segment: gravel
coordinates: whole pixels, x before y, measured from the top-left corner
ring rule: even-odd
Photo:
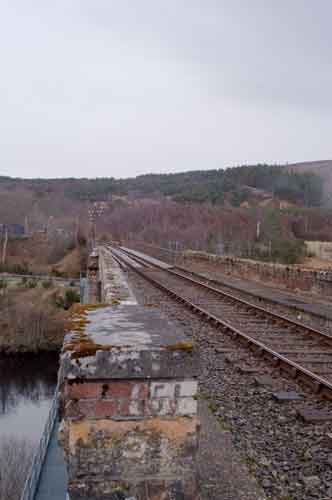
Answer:
[[[332,500],[332,451],[325,436],[330,430],[330,422],[319,424],[302,424],[297,415],[297,410],[303,406],[332,411],[332,402],[322,400],[268,364],[264,359],[257,357],[234,341],[206,323],[142,279],[131,273],[129,277],[134,292],[139,302],[157,307],[189,337],[193,338],[200,355],[200,385],[199,408],[202,426],[198,462],[198,469],[201,484],[202,500],[243,500],[261,500],[265,499],[288,500]],[[277,391],[295,391],[304,395],[304,401],[278,402],[272,395]],[[263,374],[270,376],[270,384],[261,383]],[[255,369],[257,373],[250,373],[248,368]]]

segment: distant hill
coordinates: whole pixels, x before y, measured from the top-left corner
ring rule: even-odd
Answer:
[[[125,179],[104,178],[90,179],[24,179],[5,177],[0,177],[0,224],[20,223],[25,224],[27,215],[30,229],[45,228],[55,223],[60,228],[72,227],[80,214],[87,220],[87,214],[93,203],[105,202],[108,207],[122,201],[131,203],[135,200],[149,199],[161,200],[166,199],[182,203],[207,203],[225,207],[280,206],[316,207],[322,204],[323,196],[323,183],[330,182],[332,173],[331,162],[319,162],[308,164],[300,164],[289,166],[256,165],[214,170],[195,171],[173,174],[151,174]],[[324,194],[327,197],[327,190]]]
[[[213,204],[223,204],[237,207],[244,203],[257,204],[261,198],[271,198],[277,201],[287,201],[299,206],[320,206],[322,202],[323,185],[321,177],[311,172],[298,172],[289,170],[287,166],[274,166],[262,164],[248,166],[243,166],[216,170],[192,171],[176,174],[154,174],[139,176],[133,179],[127,179],[116,181],[115,188],[123,193],[136,193],[136,195],[161,194],[180,202],[209,202]]]
[[[323,180],[323,184],[324,202],[332,206],[332,160],[322,160],[324,161],[304,162],[292,164],[288,166],[289,171],[300,172],[311,172],[316,174],[320,176]]]

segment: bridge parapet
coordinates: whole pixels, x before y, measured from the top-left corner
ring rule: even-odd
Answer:
[[[99,268],[99,255],[97,250],[94,250],[89,256],[88,260],[87,271],[88,303],[91,304],[99,303],[101,296],[100,285],[101,287]]]
[[[69,332],[65,338],[60,369],[62,422],[60,435],[68,467],[70,499],[75,500],[87,499],[108,500],[193,500],[197,497],[195,458],[197,445],[197,387],[196,372],[197,362],[192,343],[168,321],[162,316],[157,308],[141,306],[125,297],[125,289],[129,290],[118,266],[113,259],[103,260],[103,273],[107,272],[121,292],[118,298],[112,289],[104,290],[104,298],[110,298],[110,304],[80,305],[73,314]]]

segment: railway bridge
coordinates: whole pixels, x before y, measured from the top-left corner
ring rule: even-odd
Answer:
[[[57,390],[46,427],[22,496],[22,500],[66,499],[75,500],[152,500],[156,499],[189,500],[197,498],[197,487],[195,463],[198,431],[197,408],[197,362],[191,341],[186,338],[154,308],[138,304],[124,276],[125,263],[104,246],[90,255],[85,289],[81,292],[84,299],[72,312],[61,355]]]
[[[229,353],[235,357],[246,349],[268,362],[298,384],[321,397],[332,400],[332,337],[330,329],[332,318],[329,308],[309,300],[295,303],[284,294],[282,301],[293,308],[289,316],[275,309],[277,303],[257,292],[259,287],[250,285],[250,291],[242,289],[232,282],[218,281],[124,247],[110,247],[106,245],[95,250],[90,256],[86,279],[82,284],[82,303],[73,309],[62,351],[57,391],[45,431],[21,500],[49,499],[97,500],[194,500],[199,498],[196,467],[199,426],[197,415],[197,372],[199,365],[193,345],[153,304],[138,305],[126,276],[127,272],[133,271],[209,323],[225,338],[239,341],[238,346],[218,348],[218,352]],[[310,423],[332,421],[332,413],[319,407],[298,408],[299,418]],[[303,401],[303,393],[283,390],[272,394],[277,401]],[[256,364],[240,366],[241,372],[250,375],[257,372]],[[305,315],[317,316],[314,325]],[[298,319],[302,313],[305,320]]]

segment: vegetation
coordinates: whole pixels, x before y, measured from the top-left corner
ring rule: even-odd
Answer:
[[[0,443],[0,500],[20,500],[26,478],[27,475],[32,462],[34,447],[32,442],[26,439],[15,436],[1,438]]]
[[[7,287],[7,281],[3,279],[0,279],[0,290],[5,290]]]
[[[277,262],[285,264],[293,264],[301,262],[305,256],[306,252],[306,248],[303,240],[295,238],[292,229],[291,219],[285,216],[283,210],[267,209],[261,215],[261,227],[260,234],[256,236],[255,240],[252,245],[248,245],[247,257],[268,261]]]
[[[37,284],[37,280],[33,279],[30,279],[26,284],[27,288],[36,288],[38,283]]]
[[[272,239],[268,246],[254,246],[251,256],[253,258],[260,260],[276,262],[284,264],[293,264],[300,263],[306,255],[306,248],[304,242],[301,240]]]
[[[28,274],[32,274],[32,273],[29,269],[27,264],[24,262],[21,264],[9,264],[11,263],[0,264],[0,273],[4,273],[23,274],[21,275]]]
[[[31,288],[27,286],[21,286],[14,288],[9,287],[4,294],[0,294],[0,351],[9,353],[16,352],[36,352],[44,350],[56,350],[61,346],[64,333],[65,313],[56,306],[54,296],[63,293],[62,289],[45,290],[43,287]]]
[[[56,306],[65,310],[69,310],[73,304],[81,302],[80,301],[80,296],[78,292],[72,289],[67,289],[65,292],[64,296],[60,295],[59,294],[56,298]]]
[[[238,206],[252,196],[251,188],[262,190],[280,198],[306,206],[318,206],[322,203],[323,187],[323,180],[312,172],[298,173],[289,170],[285,167],[260,164],[258,165],[237,167],[225,169],[187,172],[178,174],[150,175],[139,176],[134,179],[115,181],[115,190],[126,194],[132,191],[147,194],[160,193],[166,196],[172,196],[175,201],[188,202],[208,202],[222,204],[227,199],[234,206]]]
[[[0,270],[26,274],[31,273],[50,274],[61,277],[78,277],[86,265],[86,239],[89,235],[91,213],[97,213],[96,231],[99,236],[104,233],[119,241],[137,239],[173,250],[188,248],[222,254],[274,260],[284,262],[302,259],[303,239],[332,239],[332,214],[322,215],[323,183],[321,178],[313,173],[292,169],[288,166],[259,164],[225,169],[192,171],[175,174],[151,174],[129,179],[102,178],[98,179],[15,179],[0,176],[0,196],[3,201],[0,208],[0,222],[9,223],[14,221],[23,225],[27,214],[29,226],[35,237],[20,241],[8,241],[6,264]],[[258,239],[256,234],[258,222],[262,230]],[[312,216],[314,209],[319,216]]]
[[[235,207],[252,196],[252,189],[262,190],[280,198],[306,206],[318,206],[322,203],[323,187],[323,180],[317,175],[310,172],[300,172],[290,171],[287,166],[259,164],[232,168],[198,171],[191,171],[175,174],[149,174],[127,179],[100,178],[92,179],[36,179],[32,180],[24,179],[13,179],[6,177],[0,177],[0,187],[5,191],[3,195],[8,203],[11,203],[16,191],[22,190],[21,202],[26,201],[30,206],[34,205],[44,209],[46,215],[53,215],[62,211],[63,215],[72,207],[67,201],[84,202],[106,201],[111,199],[113,195],[131,195],[135,196],[160,195],[171,197],[176,201],[185,202],[209,202],[215,204],[223,204],[226,200]],[[25,220],[21,215],[20,220]]]
[[[48,289],[52,287],[53,286],[53,282],[50,278],[49,280],[43,280],[42,282],[42,286],[44,289]]]

